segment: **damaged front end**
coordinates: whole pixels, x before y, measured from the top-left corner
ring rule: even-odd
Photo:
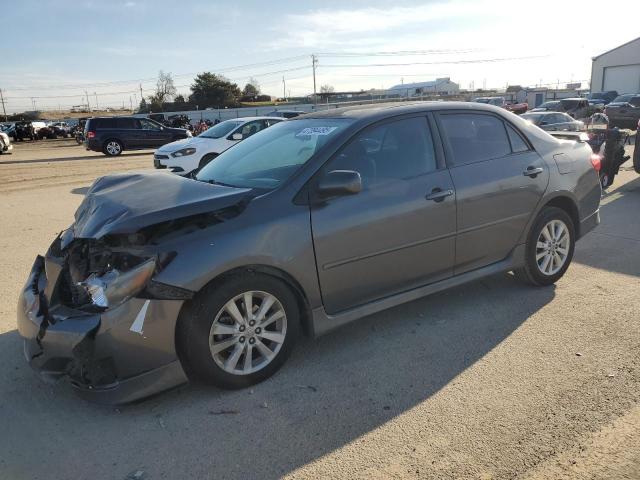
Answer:
[[[193,297],[195,292],[155,280],[176,258],[189,236],[230,220],[241,214],[254,195],[251,190],[210,184],[163,173],[121,173],[100,178],[91,186],[76,213],[73,225],[57,237],[44,257],[37,258],[19,300],[18,311],[18,329],[24,340],[26,357],[30,364],[48,378],[68,377],[82,393],[104,403],[122,403],[142,398],[187,381],[175,351],[175,329],[178,316],[184,301]]]
[[[70,228],[56,238],[45,257],[38,256],[22,293],[18,310],[18,327],[24,342],[25,355],[30,364],[45,377],[52,379],[67,377],[83,393],[105,403],[122,403],[143,397],[187,381],[175,353],[173,333],[177,316],[183,301],[193,296],[191,291],[155,282],[152,278],[173,259],[172,253],[158,253],[144,243],[147,239],[138,235],[117,235],[96,239],[73,238],[73,232]]]

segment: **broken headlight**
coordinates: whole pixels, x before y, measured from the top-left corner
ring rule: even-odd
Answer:
[[[112,307],[121,303],[142,291],[155,271],[156,263],[155,259],[150,259],[125,272],[122,272],[114,268],[101,275],[91,274],[83,282],[79,282],[77,285],[84,288],[95,306],[106,308]]]

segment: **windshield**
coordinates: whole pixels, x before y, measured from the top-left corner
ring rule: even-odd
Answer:
[[[621,95],[615,98],[613,102],[616,103],[627,103],[632,99],[634,95],[630,94],[625,94],[627,95]]]
[[[210,128],[199,135],[199,137],[217,139],[227,135],[235,128],[241,125],[244,121],[232,120],[227,120],[216,125]]]
[[[306,119],[279,123],[252,136],[223,153],[201,170],[196,176],[197,180],[210,182],[245,188],[274,189],[284,182],[332,138],[350,124],[351,120],[341,119]]]
[[[477,98],[473,101],[476,103],[482,103],[486,104],[490,102],[490,99],[486,98]]]
[[[561,100],[561,104],[564,109],[570,109],[575,108],[578,106],[579,102],[579,100]]]
[[[605,98],[605,94],[600,92],[596,93],[593,93],[589,94],[588,98],[591,99],[597,100],[599,99],[603,99]]]

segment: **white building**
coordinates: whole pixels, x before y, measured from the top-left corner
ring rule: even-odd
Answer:
[[[640,92],[640,37],[592,58],[591,91],[596,92],[616,90],[619,94],[628,93],[635,93]]]
[[[399,84],[392,87],[387,90],[387,95],[398,95],[404,97],[409,97],[433,94],[455,94],[459,93],[459,85],[451,81],[449,77],[444,77],[431,81]]]

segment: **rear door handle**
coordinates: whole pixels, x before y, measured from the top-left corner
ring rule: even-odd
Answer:
[[[523,173],[524,176],[528,176],[534,178],[539,174],[543,173],[544,169],[540,167],[537,167],[529,166]]]
[[[426,200],[431,200],[436,202],[440,202],[444,200],[445,198],[454,194],[454,191],[450,189],[446,190],[443,190],[439,188],[434,188],[431,193],[426,196]]]

